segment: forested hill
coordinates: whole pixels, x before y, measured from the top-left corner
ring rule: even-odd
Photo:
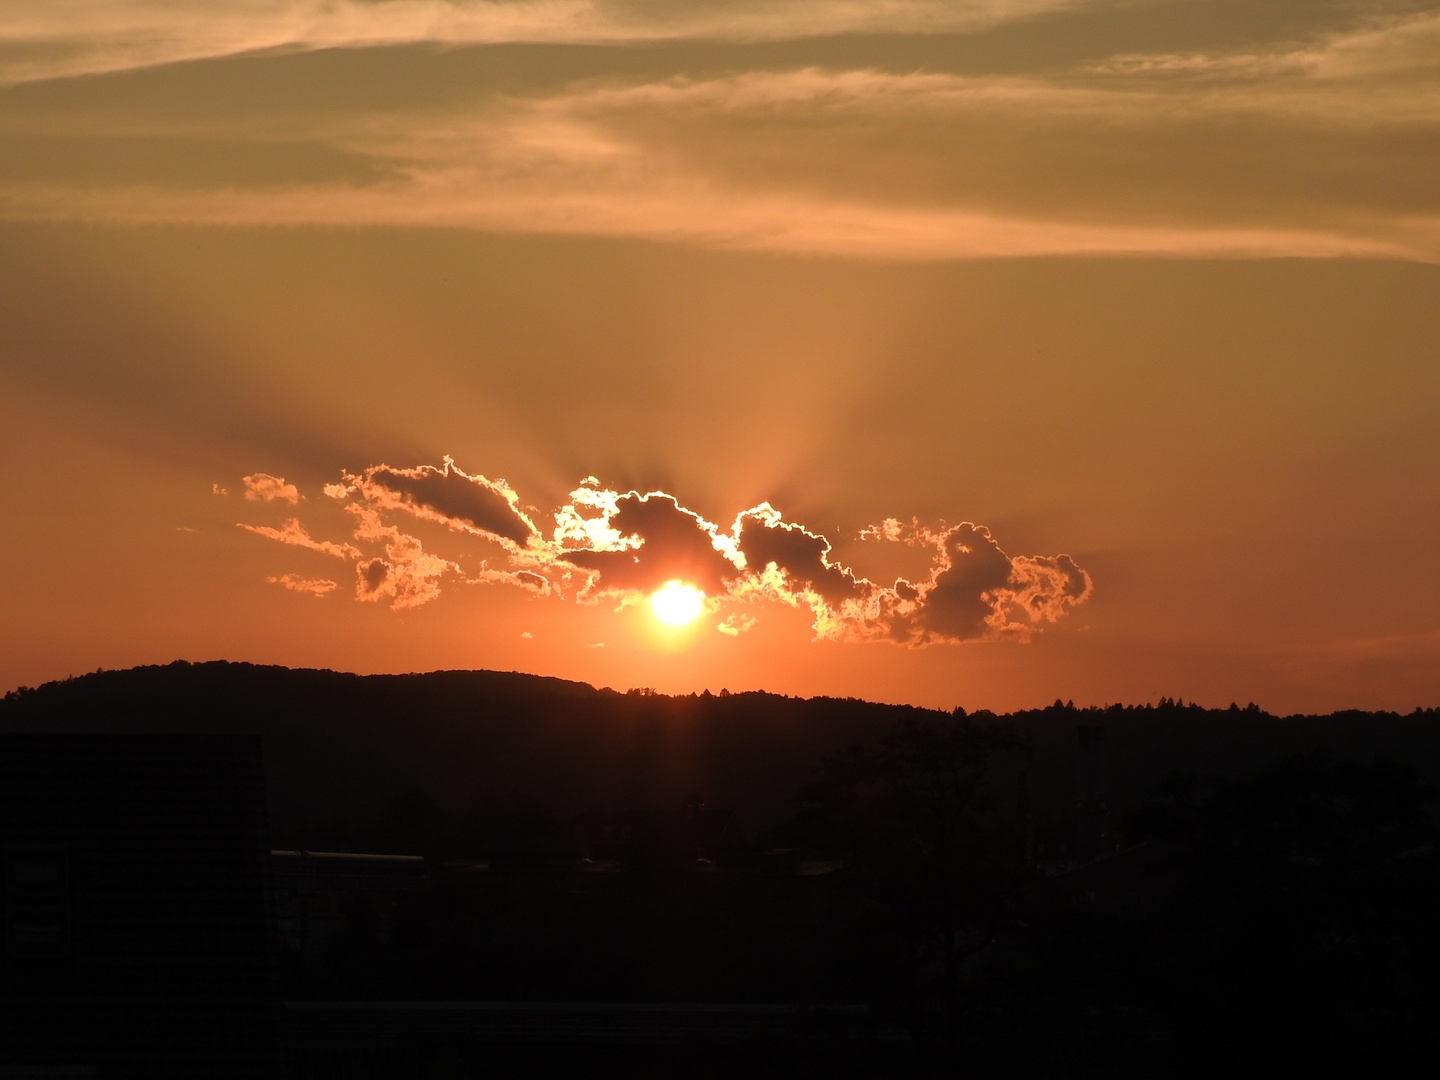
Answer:
[[[221,661],[98,672],[9,694],[0,703],[0,730],[256,733],[263,737],[272,817],[281,822],[373,815],[397,795],[418,791],[457,808],[477,796],[504,790],[528,793],[561,813],[597,806],[621,808],[676,806],[695,794],[712,804],[743,808],[758,821],[780,815],[820,754],[879,737],[904,709],[855,701],[804,700],[760,693],[702,698],[617,693],[576,682],[518,673],[466,671],[370,676]]]
[[[523,792],[564,814],[599,806],[610,808],[671,807],[697,795],[712,806],[733,807],[761,831],[793,810],[792,799],[822,757],[850,744],[877,741],[899,718],[947,714],[851,699],[793,698],[764,693],[674,696],[595,689],[587,684],[518,673],[459,671],[369,676],[218,661],[105,671],[9,693],[0,702],[0,731],[254,733],[264,738],[272,817],[279,823],[371,816],[400,794],[419,791],[452,808],[496,792]],[[1061,811],[1076,798],[1077,727],[1104,727],[1106,800],[1115,808],[1137,802],[1165,773],[1234,774],[1284,755],[1324,749],[1342,757],[1410,760],[1432,779],[1440,779],[1440,710],[1275,717],[1254,708],[1212,710],[1166,701],[1154,706],[1079,709],[1061,704],[1008,715],[1031,750],[1025,763],[1036,808]]]

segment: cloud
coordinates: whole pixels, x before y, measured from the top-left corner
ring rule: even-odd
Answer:
[[[1090,576],[1067,555],[1010,557],[998,546],[987,529],[967,522],[938,532],[917,526],[894,540],[933,546],[937,556],[928,581],[919,582],[898,581],[893,591],[898,602],[889,620],[890,633],[915,645],[1006,638],[1027,640],[1039,623],[1053,623],[1071,607],[1084,603],[1094,590]]]
[[[403,533],[396,527],[385,525],[376,509],[362,504],[350,504],[345,508],[353,514],[357,522],[354,534],[356,540],[383,545],[384,555],[358,559],[356,563],[356,599],[363,601],[389,600],[389,606],[396,610],[420,606],[440,596],[439,580],[445,573],[459,571],[459,566],[454,562],[426,552],[418,539]]]
[[[295,51],[422,44],[449,46],[524,43],[624,45],[679,40],[768,41],[865,33],[923,33],[969,31],[1069,6],[1069,0],[742,0],[718,4],[702,0],[419,0],[209,0],[203,7],[166,0],[11,0],[0,39],[0,83],[66,77],[264,51]]]
[[[1002,632],[1007,623],[994,598],[1009,585],[1014,566],[984,528],[966,523],[939,534],[918,530],[920,541],[933,543],[938,557],[929,582],[911,583],[914,599],[901,601],[909,607],[904,618],[895,620],[906,636],[921,642],[965,640]]]
[[[351,544],[314,540],[297,519],[293,518],[287,520],[281,528],[237,523],[238,527],[259,535],[290,545],[317,551],[340,558],[353,558],[359,556],[360,551]]]
[[[746,567],[758,575],[772,566],[783,576],[790,588],[816,592],[827,604],[838,605],[863,596],[869,583],[857,580],[851,571],[830,562],[831,545],[827,539],[797,524],[785,522],[780,514],[767,503],[742,513],[736,520],[734,530],[738,537],[738,549],[744,557]]]
[[[735,638],[756,624],[768,603],[810,611],[815,639],[844,642],[887,641],[913,647],[987,640],[1022,642],[1089,599],[1094,587],[1088,574],[1068,555],[1009,556],[982,525],[928,526],[891,519],[862,531],[861,538],[874,543],[911,545],[927,555],[930,570],[917,579],[880,584],[833,560],[830,540],[765,503],[742,510],[726,530],[686,507],[670,492],[611,491],[589,476],[554,513],[551,536],[542,535],[507,484],[464,473],[447,457],[442,468],[372,466],[325,488],[351,518],[353,544],[313,540],[296,519],[279,528],[243,526],[260,535],[350,558],[355,566],[357,600],[386,601],[395,609],[418,607],[439,597],[447,574],[469,585],[510,585],[542,597],[591,604],[618,598],[622,607],[641,602],[666,582],[679,579],[706,593],[708,611],[724,611],[716,631]],[[447,556],[432,552],[389,520],[397,514],[444,524],[458,548]]]
[[[280,501],[293,505],[300,501],[300,495],[295,485],[286,483],[283,478],[277,477],[264,473],[257,473],[241,478],[245,488],[244,498],[249,501],[264,502]]]
[[[321,598],[338,587],[337,583],[329,579],[310,578],[292,574],[267,577],[266,582],[273,584],[278,584],[287,589]]]
[[[754,616],[733,614],[715,627],[719,632],[728,636],[737,637],[751,628],[758,621]]]
[[[830,540],[762,504],[739,513],[728,534],[680,504],[675,496],[659,492],[622,494],[586,486],[572,493],[572,503],[557,512],[556,540],[563,545],[555,559],[595,572],[595,577],[579,597],[626,592],[641,597],[675,577],[700,587],[715,602],[737,604],[775,602],[811,610],[816,638],[842,641],[889,640],[915,646],[983,640],[1025,641],[1044,624],[1052,623],[1091,596],[1094,583],[1069,555],[1009,557],[983,527],[969,523],[936,529],[890,521],[865,531],[869,538],[888,543],[906,543],[933,551],[930,575],[922,581],[880,585],[831,560]],[[753,625],[753,616],[733,613],[716,628],[732,637]]]
[[[281,172],[268,184],[125,182],[111,178],[0,176],[0,216],[23,219],[270,225],[385,225],[640,238],[729,249],[909,260],[1096,254],[1208,257],[1379,257],[1440,261],[1440,189],[1427,181],[1440,166],[1434,135],[1440,127],[1440,65],[1424,63],[1440,33],[1440,16],[1427,15],[1256,52],[1124,55],[1071,70],[1002,75],[810,67],[656,79],[615,76],[517,95],[483,94],[422,109],[403,105],[236,117],[231,138],[250,147],[267,130],[277,162],[300,142],[366,164],[371,180],[328,176],[301,183]],[[223,130],[151,111],[128,122],[132,138],[204,141],[208,161]],[[116,120],[75,119],[78,131]]]
[[[693,512],[680,506],[675,497],[658,491],[643,495],[632,492],[616,496],[603,512],[603,520],[611,536],[597,544],[591,539],[589,547],[564,549],[560,557],[572,565],[595,572],[596,588],[601,591],[638,591],[649,593],[671,579],[681,578],[711,595],[724,591],[726,579],[738,572],[735,564],[722,549],[728,546],[717,538],[716,527]]]
[[[728,191],[699,177],[671,185],[654,176],[627,193],[621,184],[608,183],[587,189],[579,178],[554,188],[472,185],[463,173],[387,188],[290,189],[258,194],[239,192],[177,192],[155,188],[89,191],[13,187],[0,192],[0,218],[37,221],[131,222],[144,224],[441,227],[520,233],[638,238],[730,250],[906,261],[1096,255],[1208,258],[1381,258],[1440,263],[1440,212],[1400,215],[1374,207],[1352,212],[1348,219],[1290,222],[1227,223],[1222,221],[1114,222],[1054,219],[1009,211],[886,206],[882,203],[787,192]],[[1055,175],[1055,166],[1037,161],[1032,176]]]
[[[1349,81],[1360,77],[1432,75],[1440,70],[1440,12],[1428,11],[1375,17],[1307,41],[1281,43],[1259,52],[1120,54],[1089,66],[1090,71],[1119,75],[1197,76],[1212,79],[1227,76],[1250,79],[1279,76],[1303,76],[1316,81]]]
[[[509,571],[490,567],[487,562],[482,562],[479,570],[471,577],[465,579],[466,584],[507,584],[522,588],[542,596],[552,595],[550,583],[543,575],[527,570]]]
[[[344,485],[326,485],[326,493],[341,499],[354,490],[375,506],[390,509],[400,509],[419,518],[445,525],[450,529],[488,536],[522,547],[539,534],[535,526],[519,508],[517,496],[503,480],[492,481],[482,476],[465,474],[448,456],[441,467],[394,468],[387,465],[371,466],[358,475],[345,474]]]
[[[442,468],[425,466],[398,470],[381,464],[357,474],[343,474],[343,483],[324,485],[325,495],[343,501],[352,521],[351,542],[314,539],[298,519],[288,519],[281,528],[241,523],[239,527],[267,538],[353,561],[355,570],[355,597],[363,602],[387,602],[392,609],[418,607],[439,597],[441,577],[461,571],[458,563],[425,550],[421,540],[384,521],[383,514],[396,511],[444,525],[452,530],[499,541],[520,556],[520,545],[512,538],[528,539],[535,530],[514,507],[514,495],[504,483],[466,475],[446,459]],[[525,570],[492,571],[482,563],[475,581],[503,581],[541,591],[548,589],[547,580]],[[247,489],[263,493],[256,498],[265,501],[275,497],[276,478],[258,474],[246,478]]]

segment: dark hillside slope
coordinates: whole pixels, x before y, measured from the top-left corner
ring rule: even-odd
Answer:
[[[1171,773],[1192,773],[1202,777],[1237,776],[1285,756],[1322,751],[1339,758],[1411,762],[1430,782],[1440,783],[1440,709],[1419,709],[1409,714],[1352,710],[1325,715],[1274,716],[1255,709],[1206,709],[1199,706],[1164,702],[1157,706],[1074,709],[1058,706],[1012,714],[1022,739],[1032,747],[1031,778],[1040,806],[1073,799],[1078,771],[1077,728],[1082,725],[1103,728],[1103,795],[1112,808],[1129,808],[1146,797],[1160,779]]]
[[[478,794],[527,793],[563,816],[590,808],[674,807],[693,794],[713,805],[738,808],[750,826],[762,831],[791,812],[790,800],[821,757],[851,743],[874,741],[902,716],[936,713],[851,699],[793,698],[756,692],[719,697],[622,694],[576,682],[516,673],[457,671],[376,677],[223,662],[99,672],[6,695],[0,703],[0,731],[199,732],[259,734],[264,741],[272,819],[278,824],[373,816],[400,794],[419,790],[457,811]],[[1168,771],[1233,775],[1283,755],[1325,748],[1340,757],[1410,760],[1432,779],[1440,779],[1440,710],[1274,717],[1254,709],[1211,710],[1165,702],[1158,706],[1077,709],[1058,705],[1010,716],[1033,751],[1026,763],[1035,809],[1054,818],[1073,807],[1078,772],[1077,727],[1104,727],[1105,799],[1114,809],[1135,804]],[[1010,802],[1013,780],[1005,777],[998,792]]]
[[[278,822],[372,815],[398,794],[419,790],[458,810],[475,794],[520,790],[565,814],[598,805],[615,808],[677,805],[694,793],[712,804],[741,807],[759,824],[779,816],[818,756],[849,743],[874,739],[906,708],[825,699],[803,700],[758,693],[706,698],[627,695],[553,678],[485,671],[372,676],[222,662],[178,664],[100,672],[9,695],[0,703],[0,731],[211,732],[260,734],[264,742],[272,817]]]

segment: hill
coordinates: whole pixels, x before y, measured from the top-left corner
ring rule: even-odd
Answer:
[[[0,702],[0,731],[195,732],[260,734],[264,742],[272,821],[282,830],[297,823],[373,817],[399,796],[419,791],[451,810],[499,793],[524,793],[562,816],[597,806],[617,809],[678,806],[689,797],[736,809],[761,834],[790,812],[794,795],[821,758],[847,745],[877,740],[901,717],[944,713],[850,699],[794,698],[759,692],[718,696],[621,693],[576,682],[511,672],[457,671],[371,676],[220,661],[177,663],[99,672],[9,693]],[[1054,817],[1073,807],[1078,770],[1077,727],[1104,728],[1104,794],[1113,808],[1134,805],[1168,772],[1233,775],[1287,754],[1323,749],[1344,757],[1410,760],[1432,779],[1440,779],[1440,710],[1420,710],[1408,715],[1351,711],[1322,716],[1275,717],[1255,708],[1215,710],[1163,700],[1156,705],[1080,709],[1061,704],[1007,715],[1031,750],[1023,763],[1036,812]]]

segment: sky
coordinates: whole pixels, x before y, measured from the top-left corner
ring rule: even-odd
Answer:
[[[1179,699],[1288,712],[1440,705],[1440,2],[1413,0],[379,0],[0,0],[0,450],[11,464],[0,537],[0,689],[137,664],[224,659],[370,672],[489,667],[678,693],[752,689],[975,709]]]

